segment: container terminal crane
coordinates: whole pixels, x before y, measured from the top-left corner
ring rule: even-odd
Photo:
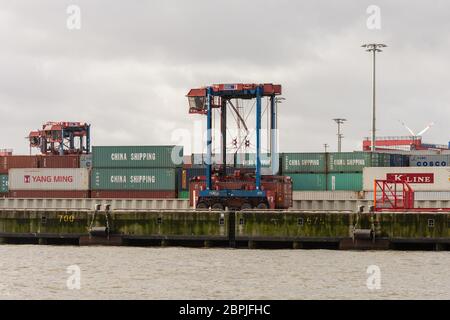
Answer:
[[[29,141],[30,148],[39,148],[43,155],[56,155],[79,154],[85,154],[90,153],[90,124],[79,122],[48,122],[43,124],[41,130],[33,131],[30,132],[27,138]]]
[[[191,89],[187,95],[189,102],[189,113],[206,115],[207,125],[207,136],[206,147],[207,151],[206,166],[206,176],[196,177],[190,182],[190,199],[193,206],[198,209],[205,209],[210,208],[218,210],[222,210],[227,207],[233,209],[286,209],[292,206],[292,183],[291,178],[277,175],[277,167],[278,155],[276,151],[276,96],[281,95],[281,85],[269,84],[242,84],[217,84],[201,88]],[[243,100],[256,99],[256,155],[255,170],[238,170],[232,175],[227,175],[226,149],[227,141],[227,105],[236,113],[237,117],[242,119],[238,111],[230,100]],[[262,97],[267,97],[270,101],[270,129],[271,143],[270,148],[272,175],[261,175],[261,137]],[[220,109],[220,121],[222,166],[215,171],[212,165],[212,154],[213,128],[212,114],[213,109]]]

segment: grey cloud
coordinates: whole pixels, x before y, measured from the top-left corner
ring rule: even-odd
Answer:
[[[285,150],[321,151],[325,142],[336,148],[335,124],[330,120],[337,116],[346,117],[344,149],[356,150],[363,137],[369,135],[371,111],[370,56],[360,48],[361,43],[375,41],[386,42],[389,46],[379,57],[378,71],[379,77],[379,135],[402,135],[407,133],[398,122],[398,118],[418,130],[433,120],[437,124],[425,137],[427,141],[445,143],[450,139],[445,122],[450,118],[448,83],[450,66],[447,58],[450,46],[447,34],[450,24],[447,18],[450,6],[447,1],[394,1],[244,1],[179,0],[159,1],[40,1],[19,1],[0,1],[0,40],[2,44],[0,55],[0,110],[2,121],[1,147],[12,147],[21,154],[28,151],[24,136],[47,120],[79,120],[93,123],[93,144],[168,144],[174,128],[192,128],[193,117],[187,114],[187,102],[184,96],[190,88],[218,82],[278,82],[282,84],[286,101],[280,106],[281,148]],[[78,4],[82,11],[82,29],[70,32],[66,27],[66,9],[69,4]],[[374,31],[366,28],[366,9],[371,3],[381,7],[382,29]]]

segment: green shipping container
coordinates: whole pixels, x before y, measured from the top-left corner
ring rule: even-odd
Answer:
[[[178,198],[183,199],[189,199],[189,191],[179,191],[178,194]]]
[[[290,176],[292,180],[293,184],[293,191],[325,191],[327,186],[326,174],[302,173],[295,173],[293,174],[285,174],[286,176]]]
[[[327,175],[327,190],[332,191],[359,191],[363,190],[363,182],[362,173],[331,173]]]
[[[256,166],[256,154],[254,153],[239,153],[235,155],[235,167],[242,168],[255,168]],[[271,166],[271,155],[266,153],[261,153],[260,161],[261,163],[261,167],[264,168],[270,168]]]
[[[0,175],[0,193],[7,193],[8,191],[8,175]]]
[[[283,153],[281,158],[281,162],[282,170],[283,174],[288,173],[326,173],[326,153]]]
[[[164,168],[126,168],[104,169],[97,169],[92,169],[91,178],[91,189],[94,190],[176,190],[176,169]]]
[[[362,172],[364,167],[385,167],[389,166],[389,155],[381,153],[363,152],[344,152],[340,153],[328,153],[328,172]]]
[[[181,166],[183,161],[183,147],[179,146],[95,146],[92,148],[93,160],[93,167],[96,168],[171,168]]]

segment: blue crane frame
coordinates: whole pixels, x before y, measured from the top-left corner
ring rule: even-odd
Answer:
[[[253,89],[234,90],[233,84],[228,89],[226,85],[223,90],[215,90],[211,87],[206,88],[207,127],[207,145],[206,190],[200,191],[199,196],[202,197],[266,197],[266,192],[261,189],[261,101],[263,94],[263,85],[258,85]],[[233,98],[245,98],[247,99],[256,98],[256,153],[255,190],[211,190],[212,184],[212,108],[211,101],[214,96]],[[271,108],[270,113],[271,145],[270,147],[271,151],[273,175],[278,168],[275,168],[276,160],[276,138],[275,134],[277,126],[276,121],[276,112],[275,93],[270,96],[270,102]]]

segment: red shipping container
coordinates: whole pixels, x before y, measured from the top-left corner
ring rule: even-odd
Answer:
[[[38,163],[38,167],[41,168],[79,168],[80,166],[80,156],[78,155],[65,155],[61,156],[53,155],[48,156],[44,155],[39,155],[38,157],[37,155]]]
[[[144,198],[148,199],[169,198],[177,198],[177,191],[117,191],[105,190],[103,191],[91,191],[91,198],[112,198],[135,199],[140,199]]]
[[[38,166],[37,156],[0,156],[0,173],[3,174],[7,174],[9,169],[16,168],[37,168]]]
[[[90,198],[90,191],[78,191],[56,190],[15,190],[9,192],[8,196],[12,198]]]

